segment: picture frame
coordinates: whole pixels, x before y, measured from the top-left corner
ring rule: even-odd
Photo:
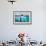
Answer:
[[[26,25],[31,24],[32,26],[32,11],[13,11],[13,24],[18,25]]]

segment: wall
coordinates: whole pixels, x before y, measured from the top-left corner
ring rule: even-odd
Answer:
[[[19,32],[24,32],[29,34],[31,34],[31,37],[34,40],[40,41],[40,40],[45,40],[46,38],[44,38],[45,36],[44,35],[46,35],[46,33],[45,33],[46,31],[45,32],[46,28],[43,28],[46,27],[45,24],[46,21],[45,20],[46,18],[43,18],[46,17],[44,14],[45,11],[44,11],[44,8],[42,8],[45,5],[42,0],[17,0],[16,3],[13,4],[13,5],[11,3],[6,0],[0,0],[0,40],[11,40],[12,39],[12,40],[15,40],[16,37],[17,37],[17,35]],[[13,11],[32,11],[32,25],[15,25],[13,24]],[[44,4],[44,5],[43,4]],[[45,34],[44,33],[45,33]]]

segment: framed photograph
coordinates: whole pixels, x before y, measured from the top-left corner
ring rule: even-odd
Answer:
[[[32,24],[32,11],[13,11],[13,24],[18,25],[22,25],[25,24],[23,25]]]

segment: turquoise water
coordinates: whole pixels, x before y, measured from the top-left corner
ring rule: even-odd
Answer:
[[[28,15],[20,16],[22,15],[16,15],[15,18],[15,22],[29,22],[29,17]],[[31,21],[32,21],[32,17],[30,20]]]

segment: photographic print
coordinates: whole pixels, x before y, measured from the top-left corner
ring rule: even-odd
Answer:
[[[32,11],[13,11],[13,24],[18,24],[16,25],[20,24],[18,25],[22,24],[26,24],[24,25],[31,24],[32,24]]]

